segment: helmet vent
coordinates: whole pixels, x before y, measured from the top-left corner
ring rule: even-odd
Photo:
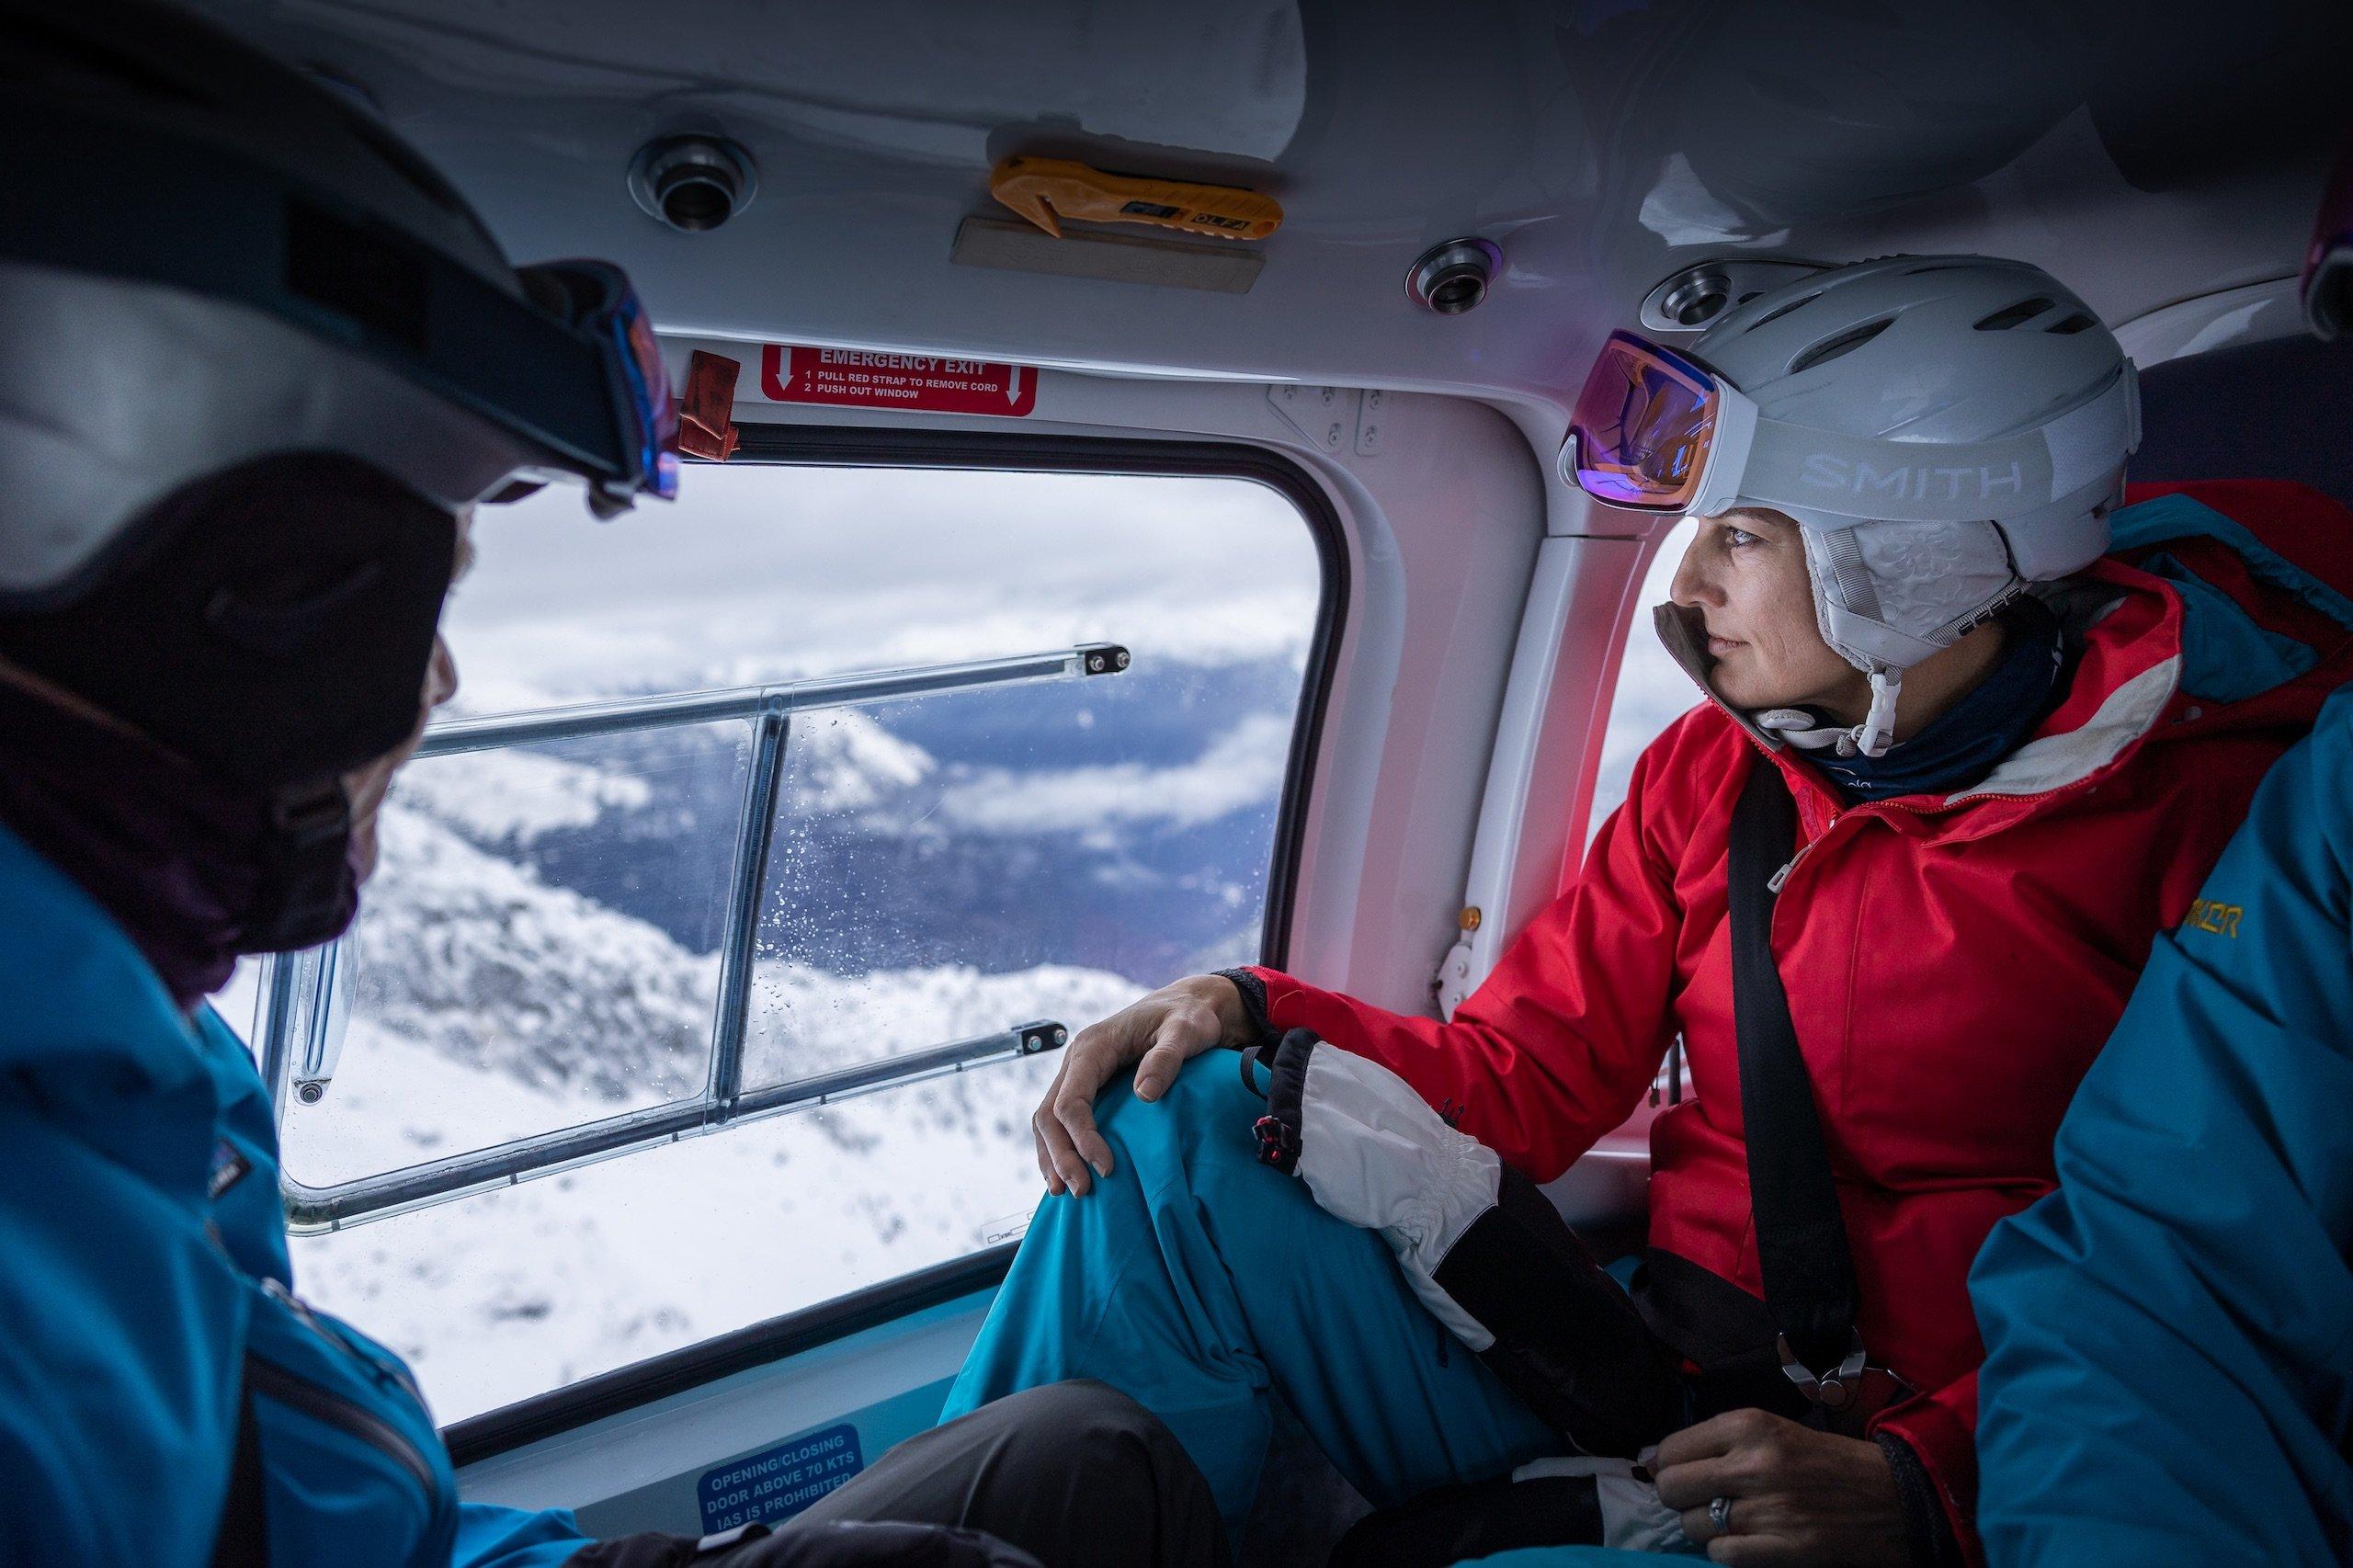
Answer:
[[[2023,324],[2052,308],[2053,301],[2043,297],[2034,297],[2007,306],[1983,318],[1973,324],[1973,330],[1984,332],[2009,330]]]
[[[1749,331],[1760,327],[1782,317],[1819,299],[1822,295],[1817,290],[1784,303],[1773,309],[1749,324]]]
[[[2075,312],[2043,330],[2058,335],[2073,335],[2086,330],[2096,324],[2095,317],[2082,312]]]
[[[1891,316],[1859,325],[1817,343],[1803,350],[1790,362],[1789,373],[1794,375],[1852,352],[1870,341],[1892,325],[1894,318]]]

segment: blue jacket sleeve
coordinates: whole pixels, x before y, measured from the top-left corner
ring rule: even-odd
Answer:
[[[2184,925],[2161,939],[2118,1029],[2075,1098],[2056,1142],[2060,1191],[1995,1230],[1971,1277],[1988,1355],[1981,1377],[1979,1527],[1995,1565],[2353,1562],[2353,1475],[2340,1449],[2353,1403],[2353,938],[2348,938],[2348,869],[2353,869],[2353,690],[2330,701],[2313,735],[2276,765]]]
[[[235,1435],[237,1375],[230,1348],[242,1340],[243,1290],[206,1233],[203,1210],[172,1200],[39,1113],[34,1089],[12,1074],[0,1076],[0,1560],[14,1563],[142,1563],[157,1568],[202,1568],[210,1559]]]
[[[453,1553],[453,1568],[557,1568],[588,1543],[568,1510],[526,1511],[490,1504],[463,1503]]]

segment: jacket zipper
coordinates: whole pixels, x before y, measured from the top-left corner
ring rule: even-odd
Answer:
[[[429,1508],[438,1506],[438,1492],[433,1469],[414,1443],[382,1417],[342,1395],[313,1383],[250,1352],[244,1359],[246,1381],[256,1393],[304,1415],[374,1448],[399,1464],[417,1483]]]
[[[429,1506],[438,1506],[438,1488],[433,1468],[413,1442],[388,1420],[357,1403],[249,1353],[245,1363],[256,1391],[377,1448],[400,1463],[420,1484]],[[287,1309],[310,1332],[343,1356],[360,1363],[381,1387],[388,1370],[375,1358],[328,1328],[303,1301],[274,1277],[262,1280],[262,1290]],[[402,1374],[397,1381],[422,1410],[423,1398],[413,1379]]]
[[[1799,846],[1791,858],[1767,880],[1767,892],[1777,897],[1797,866],[1839,820],[1860,812],[1886,810],[1922,817],[1961,809],[1972,801],[1965,793],[1960,803],[1941,802],[1933,806],[1912,805],[1896,799],[1871,801],[1834,812],[1824,831]],[[2035,803],[2066,793],[2080,786],[2081,779],[2054,789],[2019,796],[1985,796],[1982,799],[1999,799],[2017,804]],[[1760,766],[1777,766],[1769,755],[1760,757]]]
[[[337,1351],[365,1367],[380,1386],[393,1381],[422,1411],[427,1407],[421,1389],[404,1366],[384,1359],[320,1319],[309,1305],[274,1277],[262,1281],[263,1291],[279,1302],[309,1330]]]

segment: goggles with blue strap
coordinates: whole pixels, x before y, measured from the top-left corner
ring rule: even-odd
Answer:
[[[0,535],[0,609],[34,608],[69,597],[114,553],[153,504],[206,476],[278,451],[333,451],[361,459],[449,511],[551,480],[577,480],[599,517],[676,494],[678,414],[650,318],[624,273],[607,262],[572,260],[511,269],[453,194],[438,204],[426,170],[399,197],[439,220],[438,243],[381,215],[382,197],[312,184],[231,143],[96,115],[72,127],[71,156],[27,156],[0,191],[0,301],[10,317],[0,373],[0,474],[10,489],[10,528]],[[0,136],[39,146],[60,130],[0,102]],[[108,199],[87,199],[92,169],[103,174]]]

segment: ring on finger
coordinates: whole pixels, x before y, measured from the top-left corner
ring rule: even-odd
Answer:
[[[1733,1500],[1730,1495],[1718,1494],[1708,1505],[1707,1515],[1711,1533],[1716,1536],[1727,1536],[1733,1533],[1730,1528],[1730,1517]]]

